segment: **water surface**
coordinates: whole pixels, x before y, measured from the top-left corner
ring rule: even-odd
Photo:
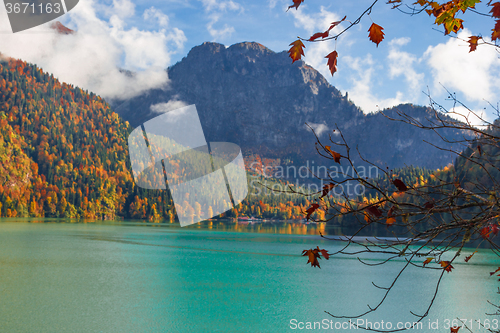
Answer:
[[[320,261],[321,269],[311,268],[300,254],[302,250],[318,246],[332,252],[343,244],[311,235],[297,235],[285,233],[292,227],[277,225],[273,232],[271,226],[244,225],[228,226],[224,232],[215,225],[189,228],[136,223],[65,223],[58,220],[44,220],[0,219],[0,320],[2,332],[289,332],[298,331],[291,322],[310,322],[326,320],[340,323],[344,321],[329,317],[324,311],[352,316],[376,304],[384,292],[372,286],[372,282],[386,287],[405,262],[401,260],[388,265],[369,267],[349,256]],[[495,310],[485,301],[499,302],[500,298],[496,293],[498,281],[488,273],[500,266],[500,262],[487,250],[480,250],[468,264],[457,263],[453,272],[445,275],[429,317],[420,332],[447,332],[444,320],[458,317],[468,319],[494,319],[484,314]],[[401,278],[384,305],[368,318],[373,322],[389,321],[393,324],[416,320],[409,311],[421,313],[432,297],[438,272],[411,267]],[[427,328],[429,321],[439,321],[439,331]],[[348,329],[320,329],[316,331],[355,332]]]

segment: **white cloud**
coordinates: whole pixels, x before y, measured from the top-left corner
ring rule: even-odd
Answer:
[[[310,126],[305,125],[308,130],[309,128],[309,127],[313,129],[315,134],[319,137],[324,133],[329,130],[329,128],[326,124],[320,123],[314,123],[308,122],[310,123],[306,123]]]
[[[69,21],[68,26],[76,31],[75,35],[61,35],[48,28],[50,23],[16,34],[5,33],[0,35],[1,51],[4,55],[35,63],[46,71],[54,74],[58,79],[92,91],[106,98],[130,98],[148,89],[162,86],[169,82],[165,68],[170,64],[170,55],[180,50],[186,40],[182,31],[175,28],[167,30],[151,31],[140,30],[135,27],[128,28],[125,19],[135,14],[134,4],[127,0],[114,0],[111,6],[106,6],[89,0],[81,2],[63,18]],[[0,30],[11,31],[4,7],[0,5]],[[163,23],[168,22],[161,12],[148,10],[145,16],[153,15]],[[102,15],[111,14],[107,20],[98,18],[97,11]],[[132,76],[118,69],[123,68],[135,72]]]
[[[202,3],[206,12],[209,13],[210,20],[207,24],[207,30],[214,40],[223,40],[230,37],[235,31],[234,27],[230,26],[226,24],[221,28],[216,28],[215,26],[219,21],[223,13],[230,11],[234,11],[243,12],[244,8],[240,4],[236,3],[231,0],[226,1],[220,0],[200,0]]]
[[[456,106],[448,111],[446,114],[462,122],[466,122],[473,126],[485,126],[488,122],[492,122],[494,120],[483,110],[471,110],[466,108],[462,106]]]
[[[166,103],[161,103],[155,104],[150,106],[151,111],[157,113],[164,113],[176,110],[187,106],[187,104],[180,100],[179,101],[177,96],[175,96],[173,100],[171,100]]]
[[[354,72],[350,75],[349,80],[352,84],[348,89],[349,97],[356,105],[362,108],[365,113],[377,111],[380,109],[391,107],[398,104],[410,102],[400,91],[396,91],[396,97],[383,99],[378,97],[373,94],[372,89],[373,85],[372,78],[375,70],[379,69],[373,59],[371,54],[367,54],[364,58],[358,57],[345,56],[341,58],[342,63],[350,68]]]
[[[479,46],[476,51],[469,53],[469,49],[468,45],[465,41],[471,34],[469,30],[464,30],[458,34],[458,38],[450,38],[448,42],[439,44],[435,46],[429,46],[424,56],[432,70],[434,81],[435,94],[444,92],[441,84],[449,90],[456,90],[462,93],[465,97],[467,101],[481,101],[485,99],[493,102],[500,91],[500,78],[497,73],[499,72],[500,64],[496,48],[486,45]],[[488,41],[490,41],[488,37],[483,37]]]
[[[400,50],[399,47],[406,45],[411,41],[408,37],[392,39],[389,43],[389,53],[388,57],[389,65],[389,77],[392,79],[403,76],[408,86],[406,90],[411,97],[412,100],[417,100],[422,95],[421,93],[424,80],[424,73],[417,73],[413,66],[419,61],[415,55]]]
[[[163,13],[163,12],[153,6],[146,10],[145,9],[143,16],[144,20],[156,19],[161,27],[167,27],[168,25],[168,16]]]

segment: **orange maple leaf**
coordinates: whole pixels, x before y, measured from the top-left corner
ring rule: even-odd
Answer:
[[[337,51],[333,51],[324,58],[326,58],[328,59],[328,63],[327,64],[329,68],[332,75],[337,71],[337,61],[338,55]]]
[[[470,49],[469,53],[476,50],[478,44],[478,40],[482,37],[475,36],[471,36],[468,41],[470,48]]]
[[[384,39],[384,32],[382,31],[383,29],[382,27],[374,23],[372,23],[372,24],[368,30],[369,32],[369,39],[377,45]]]
[[[331,151],[331,146],[325,146],[325,149],[331,154],[334,159],[335,162],[340,164],[340,160],[341,156],[340,154],[332,150]]]
[[[307,250],[303,250],[302,255],[303,256],[308,256],[308,262],[305,264],[310,263],[311,263],[311,267],[316,267],[320,268],[319,261],[318,263],[318,258],[320,258],[319,251],[318,249],[311,249]]]
[[[434,258],[432,257],[427,257],[425,261],[423,263],[423,267],[425,267],[425,265],[429,264]]]
[[[386,223],[387,225],[391,225],[395,223],[396,221],[397,220],[393,217],[389,217],[388,219],[387,217]]]
[[[491,8],[490,13],[492,13],[492,17],[500,18],[500,2],[496,2],[492,4],[491,3],[492,9]]]
[[[450,271],[454,268],[451,264],[450,261],[441,261],[440,263],[441,267],[443,267],[446,272],[452,272]]]
[[[303,1],[304,3],[304,0],[293,0],[293,5],[290,5],[287,10],[287,11],[292,8],[296,8],[294,9],[298,10],[298,8]]]
[[[290,57],[293,61],[291,62],[293,63],[298,60],[300,60],[303,55],[304,55],[303,48],[305,48],[305,46],[302,42],[301,40],[297,40],[290,44],[292,46],[289,50],[288,52]]]

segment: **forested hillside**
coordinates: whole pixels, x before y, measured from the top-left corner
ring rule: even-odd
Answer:
[[[142,189],[135,186],[130,169],[127,140],[132,128],[110,109],[107,103],[100,97],[59,81],[36,66],[17,60],[2,60],[0,67],[0,216],[5,217],[21,216],[86,218],[97,219],[129,218],[174,221],[175,211],[168,191]],[[304,197],[289,198],[283,195],[267,195],[256,190],[245,202],[225,215],[234,217],[240,215],[274,218],[302,218],[301,212],[309,203]]]

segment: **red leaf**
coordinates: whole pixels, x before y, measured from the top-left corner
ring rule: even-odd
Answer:
[[[478,43],[478,41],[480,37],[476,36],[471,36],[468,41],[470,48],[469,53],[476,50]],[[481,153],[480,146],[478,146],[478,149],[481,155]]]
[[[327,195],[336,185],[332,183],[330,183],[323,186],[322,194],[321,198]]]
[[[309,220],[311,215],[319,208],[319,204],[313,203],[310,208],[309,207],[306,211],[306,219]]]
[[[452,331],[449,333],[457,333],[460,328],[459,326],[452,326],[454,327],[450,327],[450,331]]]
[[[499,228],[497,224],[492,224],[490,228],[492,233],[495,235],[497,235],[499,231]]]
[[[431,201],[427,201],[429,202],[424,203],[424,208],[428,209],[432,209],[434,207],[434,203]]]
[[[289,50],[288,52],[290,57],[293,61],[291,62],[293,63],[296,61],[301,59],[301,55],[302,57],[304,55],[303,48],[305,48],[305,46],[302,42],[301,40],[297,40],[290,44],[292,46]]]
[[[329,30],[327,31],[320,33],[322,32],[320,32],[313,34],[309,39],[309,41],[313,41],[319,38],[327,38],[329,34]]]
[[[329,259],[330,254],[326,251],[328,250],[323,249],[319,249],[319,246],[317,246],[317,249],[326,260],[330,260]]]
[[[500,38],[500,19],[497,19],[496,22],[494,29],[492,29],[492,34],[491,38],[493,42],[494,41],[499,38]]]
[[[378,205],[376,206],[370,206],[365,208],[366,211],[372,215],[376,217],[381,217],[382,215],[382,213],[378,207],[379,207]]]
[[[466,261],[464,262],[467,262],[471,259],[474,254],[478,252],[479,251],[474,251],[471,255],[467,256],[464,260]]]
[[[396,209],[395,205],[394,207],[393,205],[389,210],[387,216],[389,217],[387,218],[393,217],[393,214]]]
[[[329,68],[332,75],[337,71],[337,61],[338,55],[337,51],[333,51],[324,58],[326,58],[328,59],[328,63],[327,64]]]
[[[290,5],[287,10],[287,11],[292,8],[295,8],[297,10],[301,3],[305,1],[303,0],[293,0],[293,5]]]
[[[407,186],[399,179],[395,179],[394,181],[393,179],[393,184],[397,187],[399,191],[403,192],[408,190]]]
[[[492,4],[491,3],[492,9],[491,8],[490,13],[492,13],[492,17],[500,18],[500,2],[496,2]]]
[[[494,272],[490,272],[490,276],[491,276],[500,271],[500,267],[498,267]]]
[[[341,156],[340,154],[332,150],[331,151],[331,146],[325,146],[325,149],[331,154],[334,159],[335,162],[340,164],[340,160]]]
[[[491,235],[491,231],[489,226],[484,226],[486,227],[481,228],[480,232],[481,238],[482,236],[485,240],[486,239]]]
[[[338,21],[332,22],[328,30],[329,31],[338,25],[346,19],[346,16],[344,16],[344,18],[342,20]]]
[[[374,23],[373,22],[368,31],[369,31],[369,38],[371,41],[378,45],[384,38],[384,32],[382,31],[383,29],[382,27]]]
[[[452,272],[450,271],[454,268],[451,264],[450,261],[441,261],[440,263],[441,267],[443,267],[446,272]]]

